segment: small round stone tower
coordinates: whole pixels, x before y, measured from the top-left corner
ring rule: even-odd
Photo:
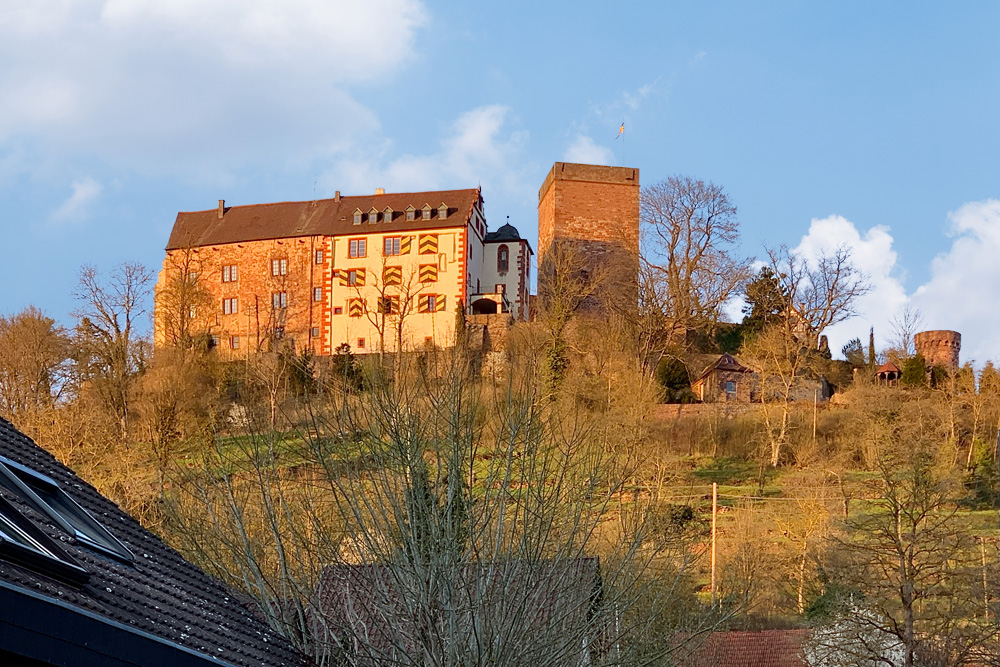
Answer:
[[[914,337],[914,343],[917,353],[922,355],[928,367],[935,366],[940,366],[952,371],[959,369],[959,356],[961,345],[961,334],[955,331],[945,330],[933,330],[917,333]]]

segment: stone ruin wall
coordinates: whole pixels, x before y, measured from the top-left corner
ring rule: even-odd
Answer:
[[[935,366],[941,366],[951,371],[958,370],[960,363],[961,333],[948,330],[934,330],[917,333],[914,337],[914,342],[917,353],[922,355],[928,367]]]

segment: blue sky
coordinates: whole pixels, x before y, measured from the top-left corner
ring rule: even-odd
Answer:
[[[482,186],[492,228],[509,219],[530,238],[535,238],[537,189],[554,160],[608,162],[638,167],[646,184],[682,172],[723,186],[739,208],[745,254],[760,256],[763,244],[785,243],[809,251],[840,243],[851,244],[876,289],[861,305],[862,315],[830,332],[834,348],[873,325],[880,342],[889,336],[888,320],[906,303],[922,310],[925,328],[953,328],[964,333],[963,359],[1000,359],[1000,316],[992,308],[1000,283],[1000,133],[1000,61],[995,44],[1000,6],[992,3],[647,3],[480,3],[371,0],[364,2],[229,0],[0,0],[0,247],[0,313],[34,304],[67,323],[77,272],[85,262],[106,269],[126,259],[157,268],[176,211],[212,208],[221,197],[233,205],[389,190]],[[625,141],[613,139],[624,119]]]

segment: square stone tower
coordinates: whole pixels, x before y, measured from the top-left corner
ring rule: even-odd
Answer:
[[[539,295],[545,297],[555,269],[565,270],[568,262],[585,277],[592,277],[601,283],[600,294],[589,300],[591,305],[607,305],[609,301],[632,308],[636,306],[639,241],[639,169],[631,168],[556,162],[540,187],[538,209],[539,237],[538,245]]]

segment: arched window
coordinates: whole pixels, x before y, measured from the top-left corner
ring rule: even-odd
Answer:
[[[509,250],[507,245],[502,245],[498,248],[497,261],[497,271],[501,273],[507,272],[509,269]]]

